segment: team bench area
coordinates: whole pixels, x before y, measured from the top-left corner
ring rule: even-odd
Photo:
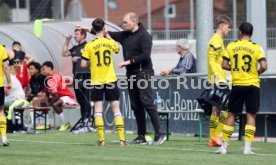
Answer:
[[[44,120],[44,130],[45,134],[47,130],[47,115],[52,108],[53,107],[42,107],[24,106],[17,106],[19,107],[14,107],[13,112],[13,117],[16,119],[21,119],[19,120],[14,120],[15,124],[20,128],[23,129],[24,127],[24,111],[27,110],[31,110],[34,112],[33,119],[33,133],[36,133],[37,129],[36,128],[37,122],[36,124],[36,119],[40,117],[41,118]],[[79,107],[77,106],[76,106],[64,105],[63,108],[66,109],[74,109]],[[5,109],[6,113],[8,111],[8,107],[6,107]],[[18,122],[19,121],[21,122]]]

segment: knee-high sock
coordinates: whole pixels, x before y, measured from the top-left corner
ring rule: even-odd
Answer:
[[[7,125],[6,116],[0,116],[0,131],[2,138],[5,137],[6,137],[6,133]]]
[[[246,125],[245,128],[245,141],[251,143],[253,141],[256,129],[256,127],[251,125]]]
[[[95,124],[99,139],[99,141],[104,141],[104,123],[102,115],[99,115],[95,114]]]
[[[65,117],[63,112],[58,115],[60,117],[62,124],[64,124],[68,123],[68,121]]]
[[[34,123],[34,110],[32,108],[29,113],[30,115],[31,123],[32,127]]]
[[[119,137],[119,138],[121,141],[125,141],[124,126],[124,121],[122,116],[121,115],[117,115],[116,117],[115,115],[115,123]]]
[[[222,131],[228,116],[228,112],[224,111],[220,117],[219,116],[219,121],[217,125],[217,128],[215,130],[215,134],[214,135],[218,137],[219,137]]]
[[[230,140],[231,135],[233,134],[234,128],[233,126],[224,125],[222,133],[223,133],[222,136],[222,140],[226,142],[229,142]]]
[[[210,117],[210,127],[209,125],[210,129],[210,135],[209,133],[210,138],[214,136],[216,128],[217,128],[217,124],[218,116],[216,116],[212,114]]]

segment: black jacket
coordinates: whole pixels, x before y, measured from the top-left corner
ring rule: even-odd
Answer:
[[[144,29],[143,25],[139,23],[139,27],[137,31],[133,32],[126,31],[116,32],[109,32],[110,35],[113,39],[121,44],[123,49],[123,53],[124,59],[125,61],[130,60],[131,60],[131,64],[127,66],[126,65],[127,74],[130,75],[135,75],[141,73],[153,74],[153,67],[151,58],[152,38],[148,32]]]
[[[70,50],[69,48],[69,52],[71,53],[71,57],[82,57],[82,52],[84,48],[87,43],[86,41],[78,45],[73,46]],[[80,63],[81,60],[76,61],[78,62],[73,62],[72,60],[72,73],[75,75],[82,72],[83,73],[90,73],[90,69],[89,67],[85,68],[81,68]]]

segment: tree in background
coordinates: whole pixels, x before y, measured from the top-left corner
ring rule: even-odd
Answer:
[[[11,14],[9,6],[4,3],[0,3],[0,22],[9,22],[10,20],[10,16]]]

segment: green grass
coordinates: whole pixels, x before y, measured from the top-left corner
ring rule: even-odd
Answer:
[[[225,165],[229,164],[240,165],[257,165],[274,164],[276,159],[276,145],[272,143],[257,142],[253,144],[254,151],[259,154],[248,156],[242,155],[243,142],[237,141],[231,141],[227,155],[220,155],[214,154],[215,148],[207,148],[207,138],[202,143],[198,142],[198,138],[193,137],[173,136],[170,137],[170,141],[168,141],[162,145],[130,145],[127,147],[119,147],[117,138],[118,139],[116,134],[106,134],[106,138],[107,146],[103,147],[98,147],[95,145],[97,140],[97,133],[90,133],[78,135],[74,135],[70,133],[62,133],[54,131],[51,131],[46,134],[28,134],[20,135],[12,134],[8,135],[11,145],[7,147],[0,146],[0,161],[1,165],[28,165],[32,164],[47,165],[75,165],[79,164],[83,165],[87,164],[91,165],[112,165],[116,164],[120,165],[165,164],[178,165],[187,165],[191,164],[198,165],[202,164],[207,165]],[[133,139],[136,135],[127,135],[127,139]]]

